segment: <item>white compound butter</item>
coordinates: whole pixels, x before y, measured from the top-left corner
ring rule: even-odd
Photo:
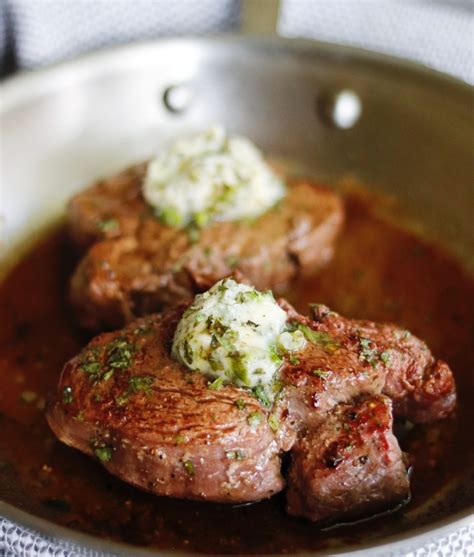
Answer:
[[[282,353],[302,349],[306,341],[301,331],[286,332],[287,314],[276,302],[271,292],[259,292],[250,286],[238,283],[229,278],[220,281],[205,293],[196,296],[193,304],[186,310],[177,326],[173,340],[172,353],[175,358],[191,370],[195,370],[214,378],[222,378],[240,387],[270,386],[283,360]]]
[[[213,221],[231,221],[256,218],[276,204],[285,194],[285,184],[270,168],[265,162],[260,151],[248,140],[240,136],[228,135],[221,126],[215,126],[202,133],[176,141],[149,163],[143,186],[143,194],[146,201],[155,208],[158,217],[167,225],[181,227],[191,224],[201,227]]]

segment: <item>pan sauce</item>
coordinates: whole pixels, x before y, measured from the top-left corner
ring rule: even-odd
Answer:
[[[314,524],[287,516],[284,511],[284,495],[258,504],[238,507],[159,498],[142,492],[112,477],[94,461],[57,441],[49,430],[43,415],[45,398],[55,387],[63,363],[88,340],[74,328],[66,300],[67,279],[75,263],[64,228],[60,227],[39,242],[11,272],[0,288],[0,497],[23,509],[61,524],[101,536],[164,549],[168,548],[213,553],[291,553],[343,545],[403,530],[466,507],[474,500],[473,485],[464,480],[461,488],[427,511],[426,502],[472,470],[473,458],[470,427],[474,422],[474,352],[471,346],[474,329],[474,286],[456,261],[428,243],[381,217],[364,196],[350,195],[347,199],[347,222],[331,265],[319,277],[294,284],[287,296],[303,312],[309,302],[319,301],[348,316],[398,322],[427,341],[436,356],[448,361],[455,373],[460,402],[457,416],[442,423],[416,427],[402,438],[402,447],[410,453],[414,466],[412,481],[412,502],[402,511],[361,524],[322,532]]]

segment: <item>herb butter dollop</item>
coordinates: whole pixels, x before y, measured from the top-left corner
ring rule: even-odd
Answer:
[[[270,168],[265,162],[261,153],[253,143],[243,137],[227,134],[222,126],[213,126],[208,130],[193,136],[177,140],[149,163],[143,186],[143,194],[146,201],[155,208],[158,217],[169,226],[183,227],[191,224],[201,227],[212,221],[231,221],[258,217],[277,203],[285,194],[285,184]]]
[[[254,388],[259,386],[270,387],[283,360],[282,353],[301,349],[306,341],[301,331],[287,332],[287,314],[276,302],[271,292],[260,292],[250,286],[238,283],[230,278],[218,282],[208,291],[195,297],[194,303],[186,310],[177,326],[173,339],[172,350],[173,356],[188,368],[205,374],[213,378],[222,378],[240,387]]]

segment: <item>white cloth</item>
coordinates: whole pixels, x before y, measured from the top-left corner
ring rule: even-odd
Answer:
[[[474,84],[474,2],[470,0],[282,0],[278,28],[279,34],[289,37],[304,37],[362,47],[414,60]]]
[[[29,530],[15,525],[8,521],[0,518],[0,555],[7,557],[112,557],[112,553],[107,554],[75,546],[71,543],[56,540],[40,535]],[[381,552],[377,557],[473,557],[474,553],[474,524],[464,527],[448,536],[442,537],[421,547],[413,547],[407,552]]]

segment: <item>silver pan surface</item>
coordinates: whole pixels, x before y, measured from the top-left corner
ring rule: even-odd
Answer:
[[[185,131],[201,128],[213,122],[221,122],[233,131],[247,135],[268,152],[292,164],[296,171],[306,172],[333,183],[348,175],[382,193],[397,197],[401,219],[416,222],[417,228],[448,248],[472,268],[473,229],[472,224],[474,160],[472,149],[474,116],[472,90],[465,84],[413,64],[356,49],[306,41],[222,37],[218,38],[165,40],[95,53],[72,62],[11,79],[1,86],[1,188],[2,240],[0,274],[22,255],[30,237],[63,211],[65,199],[92,180],[150,156],[164,141]],[[346,555],[378,555],[384,552],[404,552],[469,522],[472,508],[453,512],[450,517],[378,542],[377,548],[347,548]],[[0,515],[44,533],[103,551],[130,555],[130,547],[91,537],[44,521],[4,503],[0,503]],[[345,128],[332,110],[345,90],[350,90],[362,109],[359,118],[348,109],[350,122]],[[133,555],[150,554],[148,550],[133,549]]]

